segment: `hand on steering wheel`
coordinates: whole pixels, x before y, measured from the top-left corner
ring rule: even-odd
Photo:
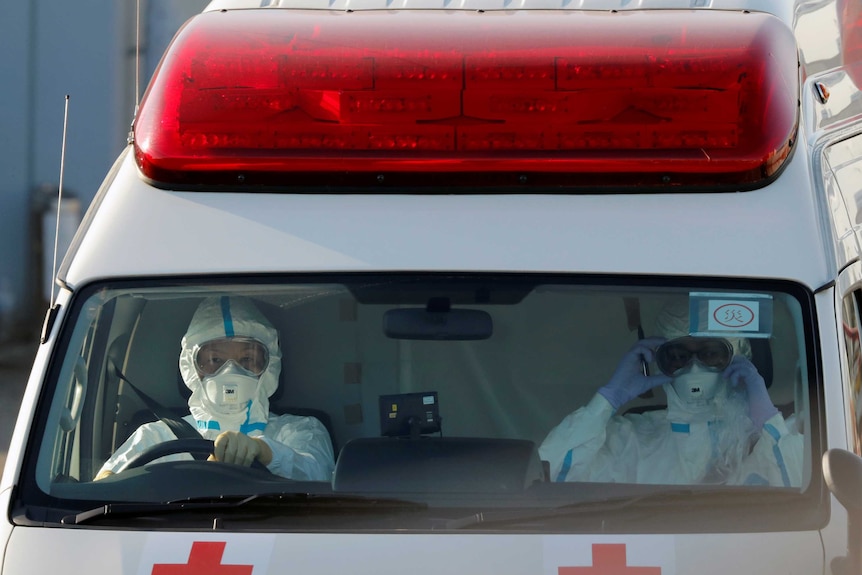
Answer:
[[[265,466],[272,461],[272,452],[270,448],[263,440],[235,431],[224,431],[215,438],[213,454],[209,459],[226,463],[231,463],[248,467],[255,462]]]
[[[213,441],[200,437],[202,438],[180,439],[172,440],[160,443],[150,447],[131,460],[123,470],[134,469],[143,466],[155,460],[168,455],[183,453],[196,454],[205,456],[210,454],[211,460],[214,453],[215,446]],[[267,470],[265,465],[257,458],[250,462],[250,467],[258,469]]]

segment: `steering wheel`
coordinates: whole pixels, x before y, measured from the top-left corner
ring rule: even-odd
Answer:
[[[170,440],[151,446],[134,458],[125,466],[124,470],[134,469],[140,467],[164,456],[183,453],[188,453],[197,459],[204,459],[213,453],[214,447],[214,441],[202,438],[191,438]],[[267,467],[255,458],[250,467],[255,469],[267,471]]]

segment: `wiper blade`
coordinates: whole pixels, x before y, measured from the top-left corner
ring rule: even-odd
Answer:
[[[213,498],[193,498],[164,502],[124,503],[110,503],[72,515],[67,515],[60,520],[62,524],[77,525],[108,517],[112,518],[146,516],[155,514],[186,513],[239,510],[244,511],[253,506],[256,510],[265,509],[270,516],[280,516],[285,509],[306,509],[310,508],[342,511],[346,512],[403,511],[417,511],[427,509],[427,504],[408,500],[381,498],[374,498],[352,495],[340,495],[305,493],[265,493],[246,496],[221,496]]]
[[[756,497],[762,502],[768,493],[758,491],[729,489],[726,487],[711,489],[689,487],[657,490],[639,494],[600,500],[581,501],[547,509],[539,510],[534,509],[524,510],[486,511],[447,521],[443,528],[457,530],[479,526],[486,527],[496,527],[519,524],[535,521],[544,521],[590,514],[611,512],[634,508],[646,503],[651,505],[662,504],[672,501],[679,501],[683,496],[687,505],[698,503],[716,504],[729,498]],[[799,490],[786,491],[769,493],[769,500],[799,496]]]
[[[652,498],[652,495],[637,495],[639,496],[617,498],[599,501],[589,500],[591,501],[573,503],[538,511],[534,509],[526,510],[514,510],[481,512],[448,521],[445,526],[448,529],[464,529],[479,525],[486,526],[499,526],[539,520],[546,520],[598,512],[614,511],[635,505],[643,500]]]

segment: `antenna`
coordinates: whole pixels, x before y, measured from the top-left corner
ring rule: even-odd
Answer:
[[[139,106],[140,94],[139,84],[140,78],[140,0],[136,0],[136,31],[135,54],[135,117]]]
[[[131,125],[127,137],[127,143],[130,144],[134,142],[134,125],[139,110],[140,100],[140,0],[136,0],[135,29],[135,61],[134,84],[134,96],[135,102]]]
[[[67,93],[65,100],[63,128],[59,180],[57,207],[57,214],[55,232],[53,253],[52,274],[50,304],[50,308],[54,308],[57,268],[57,256],[59,241],[59,234],[64,171],[65,163],[66,137],[67,133],[69,103],[70,97]]]

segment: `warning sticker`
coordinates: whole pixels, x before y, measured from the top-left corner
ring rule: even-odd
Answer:
[[[691,292],[690,297],[690,334],[697,336],[728,337],[728,336],[768,338],[772,332],[773,306],[772,296],[764,294]]]

